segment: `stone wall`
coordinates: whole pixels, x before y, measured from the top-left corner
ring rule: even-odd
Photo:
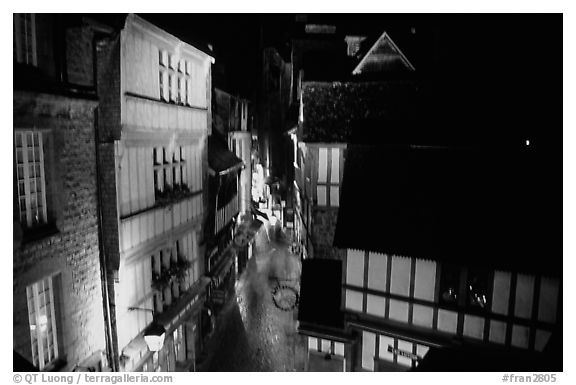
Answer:
[[[94,66],[93,43],[94,33],[88,26],[71,28],[66,30],[66,66],[68,81],[72,84],[86,86],[94,86]]]
[[[313,210],[313,215],[312,236],[314,248],[314,258],[323,258],[344,260],[345,251],[332,246],[338,217],[338,209],[332,208],[323,208],[315,207]]]
[[[49,232],[43,232],[30,237],[31,230],[21,232],[25,235],[15,243],[13,258],[13,349],[32,362],[26,291],[26,287],[50,275],[54,275],[54,295],[60,356],[66,360],[64,369],[69,370],[98,350],[105,349],[103,306],[99,254],[94,115],[96,101],[69,98],[62,96],[15,91],[13,101],[15,130],[35,128],[42,130],[48,144],[44,149],[45,161],[47,201],[51,214],[49,218]],[[20,225],[15,219],[14,227],[19,229]]]
[[[104,40],[98,43],[97,48],[97,91],[99,98],[99,104],[97,117],[98,121],[99,142],[109,142],[120,139],[121,115],[121,105],[120,101],[121,95],[120,62],[120,46],[119,37],[111,40]]]

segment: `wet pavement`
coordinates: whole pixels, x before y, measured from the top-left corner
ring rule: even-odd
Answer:
[[[267,222],[257,234],[253,255],[235,284],[235,295],[226,303],[218,316],[216,329],[205,347],[205,360],[196,367],[200,371],[304,371],[306,348],[303,337],[296,332],[297,311],[295,297],[299,289],[299,283],[301,268],[299,257],[289,252],[289,239],[276,227],[271,227]],[[272,298],[275,291],[276,304]],[[275,290],[279,285],[281,289]]]

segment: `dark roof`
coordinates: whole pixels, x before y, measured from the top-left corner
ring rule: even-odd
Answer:
[[[373,125],[378,124],[382,128],[398,123],[406,124],[418,118],[419,94],[418,86],[414,81],[400,80],[390,80],[388,81],[366,82],[304,82],[302,88],[302,97],[304,106],[303,117],[303,122],[300,129],[301,140],[309,142],[347,142],[355,126],[370,120]]]
[[[208,137],[208,161],[210,169],[219,174],[224,174],[233,170],[241,167],[244,162],[232,152],[228,150],[226,143],[217,133],[214,133]]]
[[[560,273],[562,266],[562,203],[561,180],[553,179],[556,175],[545,155],[530,147],[508,148],[459,148],[392,146],[387,147],[353,143],[347,149],[342,186],[339,214],[335,235],[334,246],[448,261],[466,265],[484,265],[516,271],[545,271],[549,273]]]
[[[427,372],[505,372],[514,371],[529,372],[552,371],[562,371],[562,356],[561,352],[558,360],[554,363],[543,354],[520,350],[503,349],[499,349],[484,347],[479,347],[464,346],[456,348],[430,348],[430,350],[414,371]]]
[[[300,298],[298,314],[298,321],[318,325],[336,328],[343,328],[343,314],[340,310],[341,302],[342,266],[342,262],[338,260],[318,259],[305,259],[302,264],[302,268]]]

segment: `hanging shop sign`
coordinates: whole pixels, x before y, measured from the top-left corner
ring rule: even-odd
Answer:
[[[421,357],[411,352],[395,348],[391,345],[388,345],[388,352],[398,355],[406,357],[413,360],[421,360]]]

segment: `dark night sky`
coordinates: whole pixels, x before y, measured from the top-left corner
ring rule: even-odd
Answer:
[[[333,23],[337,25],[337,34],[347,32],[375,36],[386,30],[415,66],[429,102],[423,113],[433,127],[446,126],[455,135],[465,131],[470,138],[477,137],[487,141],[522,141],[529,138],[534,145],[545,144],[548,150],[561,157],[562,129],[562,15],[548,15],[528,14],[521,15],[435,14],[430,15],[412,14],[308,14],[309,23]],[[217,63],[215,73],[223,68],[228,82],[223,88],[247,97],[253,97],[261,58],[259,51],[260,44],[284,46],[294,28],[295,14],[140,14],[145,18],[182,39],[193,44],[212,43]]]
[[[436,86],[433,90],[443,95],[447,103],[456,103],[459,109],[481,111],[481,119],[493,111],[500,113],[510,112],[508,118],[518,119],[545,111],[561,113],[562,61],[562,15],[431,15],[337,14],[308,16],[310,21],[335,21],[339,27],[338,31],[367,32],[372,35],[379,34],[386,30],[414,63],[419,77]],[[250,96],[260,58],[258,50],[262,29],[264,41],[269,44],[281,41],[289,35],[294,22],[294,15],[286,14],[260,15],[246,14],[142,14],[145,18],[160,25],[176,35],[192,43],[203,42],[214,44],[216,60],[225,64],[230,87]]]

